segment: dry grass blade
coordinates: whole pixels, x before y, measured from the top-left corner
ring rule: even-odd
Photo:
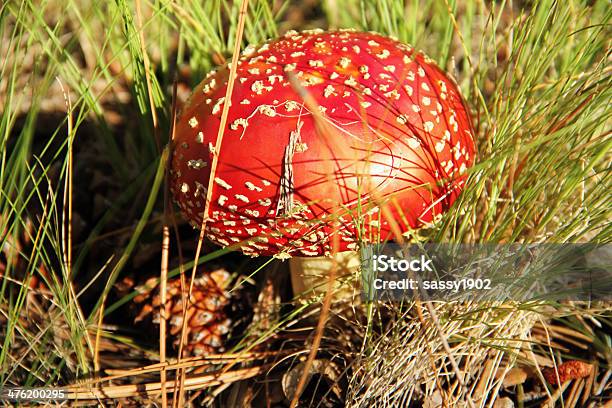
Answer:
[[[143,61],[146,84],[150,110],[153,123],[154,135],[156,146],[159,152],[161,149],[161,143],[159,139],[158,126],[158,119],[154,101],[153,98],[153,91],[151,83],[150,64],[148,53],[145,47],[145,43],[144,30],[142,20],[141,0],[136,0],[135,4],[136,6],[136,18],[141,50]]]
[[[86,326],[84,317],[80,306],[77,299],[71,279],[72,271],[72,228],[73,206],[73,148],[75,133],[73,119],[73,108],[70,93],[65,90],[61,80],[57,76],[56,80],[59,84],[63,94],[67,111],[68,139],[68,151],[66,176],[64,190],[62,220],[61,228],[62,234],[62,259],[64,270],[64,279],[68,287],[68,295],[71,299],[70,306],[74,307],[74,311],[82,326]],[[99,341],[100,329],[98,329],[96,343],[92,344],[89,333],[85,331],[85,340],[91,353],[97,357],[97,349],[95,348]],[[88,370],[87,364],[81,360],[81,365],[86,373]],[[96,358],[94,358],[94,368],[96,364]]]
[[[303,389],[310,375],[310,371],[319,349],[333,297],[335,282],[338,266],[336,258],[332,255],[332,264],[328,274],[327,288],[316,329],[315,334],[308,357],[304,365],[304,368],[299,381],[296,387],[295,392],[290,405],[291,408],[295,408],[298,404]],[[339,236],[336,232],[332,238],[332,254],[338,254]]]
[[[225,97],[226,103],[224,104],[215,146],[215,152],[211,163],[210,176],[202,220],[193,266],[189,290],[187,298],[190,299],[193,289],[199,258],[201,252],[212,195],[214,188],[214,184],[215,174],[218,163],[219,152],[221,151],[223,137],[231,103],[231,99],[235,81],[242,39],[248,8],[249,0],[242,0],[241,3],[237,30],[231,63],[230,72]],[[184,310],[179,349],[179,361],[182,356],[182,349],[186,336],[186,317],[187,309]],[[185,377],[184,370],[180,377],[178,388],[179,398],[173,400],[179,407],[184,399],[183,385]]]
[[[160,273],[160,335],[159,346],[160,362],[165,364],[166,358],[166,340],[167,314],[166,306],[167,290],[167,278],[169,247],[170,243],[169,236],[169,229],[167,224],[168,192],[168,175],[166,170],[166,180],[164,192],[164,223],[162,233],[162,255]],[[149,56],[145,46],[145,37],[143,23],[141,1],[136,0],[135,4],[136,8],[136,19],[144,68],[145,77],[150,111],[153,124],[153,130],[155,142],[158,151],[161,150],[158,119],[155,104],[153,98],[153,92],[151,83],[150,64]],[[160,369],[162,407],[167,408],[166,377],[165,366]]]
[[[213,355],[209,355],[205,357],[199,357],[183,358],[179,363],[178,361],[154,364],[127,370],[115,369],[106,369],[105,371],[108,375],[87,380],[71,385],[74,386],[89,386],[94,387],[99,384],[124,378],[135,377],[158,372],[164,367],[168,373],[168,371],[209,367],[215,365],[223,365],[227,366],[247,362],[251,362],[273,358],[283,357],[297,352],[297,350],[287,350],[283,352],[251,352],[229,353]]]
[[[146,397],[150,398],[157,397],[162,393],[162,383],[158,382],[131,385],[111,386],[97,386],[99,387],[77,385],[66,387],[66,398],[72,400],[112,399],[132,397]],[[195,390],[199,389],[247,379],[262,373],[269,369],[269,365],[254,367],[229,371],[220,371],[202,375],[186,377],[183,384],[184,390]]]
[[[291,408],[297,407],[303,389],[310,376],[310,371],[318,352],[333,298],[333,294],[335,285],[338,263],[335,256],[338,252],[339,244],[338,223],[334,223],[334,230],[332,234],[332,263],[327,278],[327,288],[321,309],[312,345],[290,404]],[[323,138],[335,147],[340,139],[334,136],[338,134],[337,130],[329,125],[322,114],[316,99],[309,94],[293,72],[286,72],[291,85],[294,89],[302,98],[306,107],[312,114],[314,118],[318,137]],[[328,185],[334,185],[333,180],[333,173],[332,168],[325,172]],[[322,162],[329,163],[333,163],[332,156],[332,148],[327,151],[331,157],[324,157]]]

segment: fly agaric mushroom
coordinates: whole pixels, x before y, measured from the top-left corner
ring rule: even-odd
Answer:
[[[181,210],[196,227],[201,226],[213,155],[218,155],[206,232],[207,237],[218,245],[239,247],[246,255],[273,255],[280,258],[329,256],[332,252],[330,236],[339,233],[339,251],[355,251],[359,243],[378,242],[392,238],[391,228],[395,224],[403,232],[434,222],[450,207],[464,185],[466,170],[473,164],[475,147],[468,112],[455,83],[426,56],[407,45],[375,33],[313,30],[299,33],[291,32],[258,48],[248,46],[239,60],[221,152],[215,148],[230,70],[227,65],[212,73],[196,88],[177,122],[171,177],[171,190]],[[315,107],[304,102],[304,89],[316,102]],[[329,131],[323,135],[317,121],[323,121]],[[291,77],[300,81],[299,89],[290,82]],[[389,211],[380,211],[382,204]]]

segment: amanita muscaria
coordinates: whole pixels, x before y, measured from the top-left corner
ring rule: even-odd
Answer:
[[[206,236],[222,246],[234,245],[248,255],[274,255],[281,258],[327,256],[331,254],[331,235],[339,233],[339,251],[357,250],[359,243],[377,242],[392,238],[390,216],[402,232],[433,222],[451,206],[463,187],[467,169],[473,164],[475,147],[468,111],[454,82],[426,56],[407,45],[375,33],[346,31],[288,33],[257,48],[248,47],[240,58],[221,150],[214,152],[230,70],[225,66],[210,74],[195,90],[177,122],[172,169],[172,192],[182,211],[195,226],[201,226],[213,155],[219,154],[208,217]],[[300,93],[304,89],[316,102],[320,115],[312,113]],[[322,120],[331,131],[324,135],[316,122]],[[301,85],[300,90],[290,83],[291,74]]]

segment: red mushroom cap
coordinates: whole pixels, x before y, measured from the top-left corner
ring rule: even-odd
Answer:
[[[240,58],[221,152],[214,152],[229,74],[227,66],[209,75],[195,90],[177,123],[172,169],[172,192],[183,213],[198,228],[202,220],[213,154],[219,154],[208,218],[207,237],[218,244],[240,246],[245,254],[312,256],[330,254],[330,234],[340,232],[340,250],[357,249],[357,242],[374,242],[392,238],[389,224],[379,207],[385,203],[402,231],[413,229],[433,221],[449,208],[463,187],[466,170],[473,164],[475,147],[468,112],[457,87],[428,57],[397,41],[377,34],[345,31],[310,31],[299,33],[291,32],[256,49],[249,47]],[[319,113],[313,114],[288,78],[293,74],[318,105]],[[316,122],[322,120],[333,132],[322,133]]]

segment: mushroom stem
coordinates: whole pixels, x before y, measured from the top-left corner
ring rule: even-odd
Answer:
[[[335,289],[337,296],[344,297],[354,296],[359,288],[354,283],[360,281],[357,279],[361,264],[359,252],[355,251],[345,251],[337,253],[331,257],[294,257],[289,260],[292,287],[295,296],[303,295],[307,297],[315,295],[320,295],[324,294],[327,288],[327,277],[335,259],[337,263],[337,276],[335,284]]]

